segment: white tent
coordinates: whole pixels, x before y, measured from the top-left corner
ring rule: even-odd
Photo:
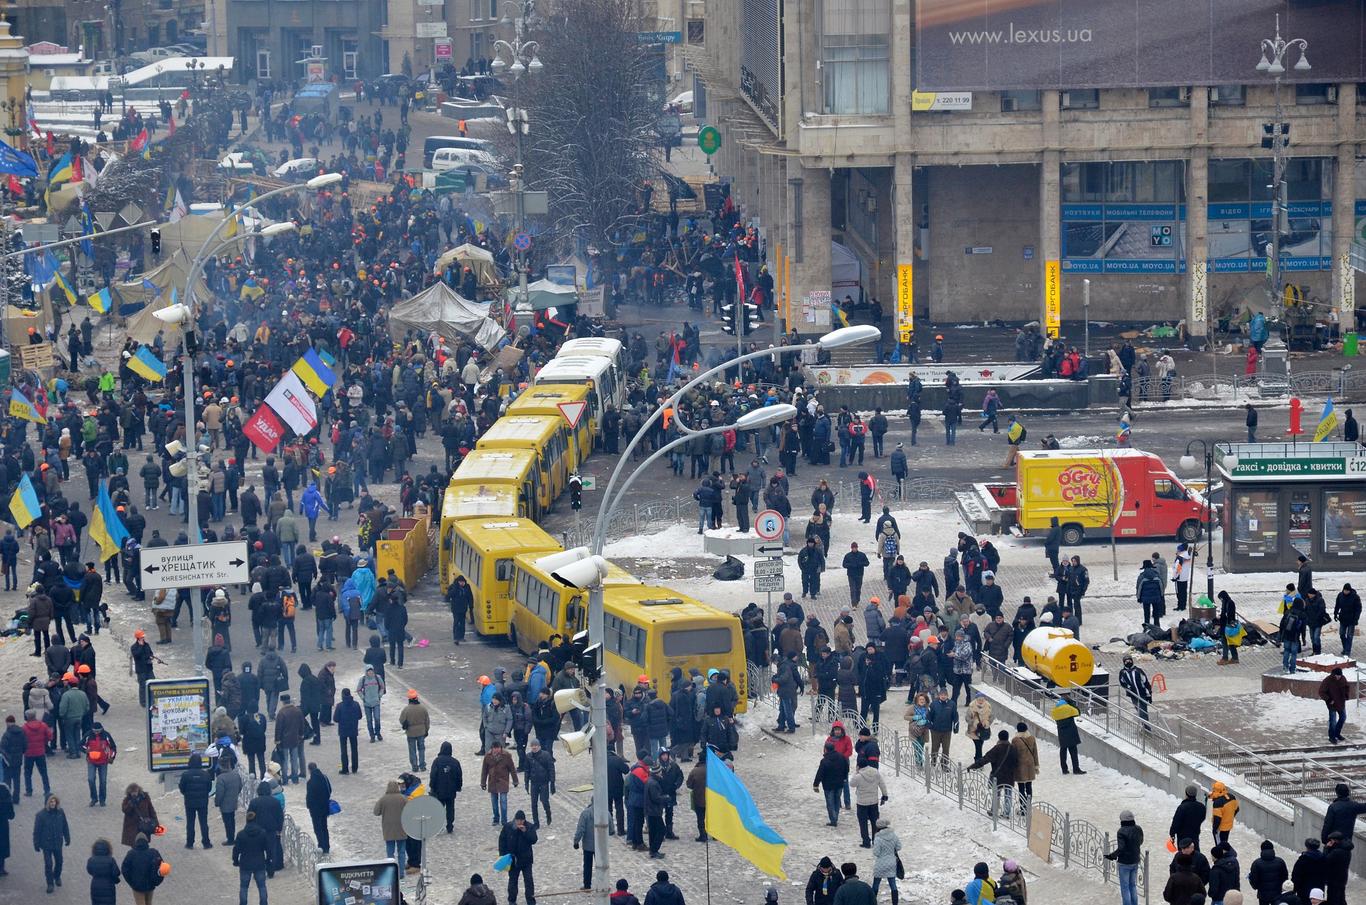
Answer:
[[[846,246],[836,242],[831,242],[831,263],[832,297],[838,302],[842,302],[846,295],[851,296],[856,303],[862,301],[862,266],[859,258],[853,250]]]
[[[438,282],[423,292],[397,305],[390,311],[389,320],[391,335],[400,342],[407,330],[435,332],[449,341],[473,338],[482,348],[493,350],[505,335],[504,329],[488,316],[488,306],[466,300],[444,283]]]

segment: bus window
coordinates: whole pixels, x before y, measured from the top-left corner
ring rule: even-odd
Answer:
[[[664,657],[679,657],[720,654],[729,653],[732,649],[732,630],[723,626],[694,629],[665,631],[662,640]]]
[[[512,579],[513,566],[511,558],[496,559],[495,566],[495,579],[501,581],[508,581]]]
[[[584,620],[584,609],[579,603],[577,598],[570,600],[566,608],[566,623],[568,628],[573,634],[583,630]]]

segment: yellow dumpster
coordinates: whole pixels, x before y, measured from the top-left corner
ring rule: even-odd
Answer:
[[[422,578],[428,567],[429,529],[430,523],[428,515],[419,518],[405,517],[399,519],[396,526],[385,531],[377,543],[376,577],[385,577],[391,568],[407,589],[412,590]]]

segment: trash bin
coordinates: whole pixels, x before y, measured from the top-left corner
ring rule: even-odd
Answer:
[[[1358,334],[1355,332],[1348,332],[1344,334],[1343,350],[1345,357],[1356,357],[1358,354]]]

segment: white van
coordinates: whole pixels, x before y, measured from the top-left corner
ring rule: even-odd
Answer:
[[[436,150],[433,155],[431,169],[436,172],[442,172],[470,165],[482,166],[497,169],[496,159],[491,155],[483,151],[461,148],[448,147]]]
[[[573,384],[590,385],[589,402],[592,415],[601,430],[603,411],[610,405],[620,412],[625,394],[625,386],[616,379],[615,368],[611,360],[603,357],[575,356],[553,358],[534,377],[534,384]]]
[[[587,357],[608,359],[612,364],[613,375],[618,385],[624,385],[628,376],[627,372],[626,349],[619,340],[603,337],[574,338],[564,342],[555,358]]]

